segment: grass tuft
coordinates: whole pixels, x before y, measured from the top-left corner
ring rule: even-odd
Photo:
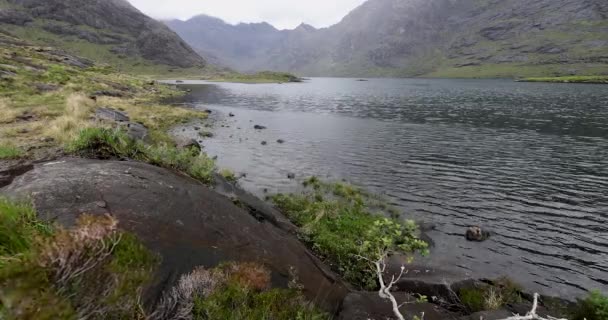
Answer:
[[[96,157],[104,159],[115,158],[128,158],[141,161],[169,169],[172,169],[184,173],[195,179],[207,184],[213,184],[213,174],[215,171],[215,162],[204,154],[202,154],[195,150],[187,149],[181,150],[166,144],[147,146],[140,142],[135,141],[120,129],[94,128],[88,128],[80,131],[79,135],[67,147],[68,151],[75,154],[91,157]]]
[[[14,146],[10,145],[0,145],[0,160],[4,160],[17,159],[22,157],[24,152],[20,149]]]

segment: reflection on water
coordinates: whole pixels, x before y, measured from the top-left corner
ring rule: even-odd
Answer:
[[[219,156],[219,166],[248,174],[240,184],[261,196],[265,188],[272,192],[292,191],[297,183],[287,179],[287,173],[294,172],[301,178],[311,175],[348,180],[386,195],[409,216],[435,223],[438,230],[430,234],[437,240],[430,263],[457,268],[479,278],[507,274],[530,288],[550,295],[579,296],[585,289],[604,288],[608,285],[608,87],[598,85],[529,84],[498,80],[429,80],[389,79],[358,82],[351,79],[314,79],[304,84],[245,85],[241,84],[192,85],[191,99],[201,107],[217,110],[214,116],[220,119],[215,138],[204,141],[207,153]],[[463,238],[465,227],[476,224],[492,229],[494,236],[485,243],[468,243]],[[268,130],[254,131],[253,124],[267,125]],[[277,139],[286,140],[284,144],[275,143]],[[226,117],[231,111],[236,117]]]

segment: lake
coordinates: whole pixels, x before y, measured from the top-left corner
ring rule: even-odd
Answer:
[[[246,174],[239,184],[256,195],[297,190],[299,181],[313,175],[336,180],[344,179],[385,196],[404,212],[403,217],[434,223],[437,229],[430,233],[436,244],[426,263],[456,269],[476,277],[492,277],[507,275],[528,288],[546,294],[571,298],[581,296],[587,290],[608,287],[608,85],[522,83],[500,80],[371,79],[367,81],[352,79],[314,78],[299,84],[209,84],[187,80],[183,86],[192,90],[188,100],[198,108],[211,109],[215,120],[214,137],[203,141],[207,154],[218,156],[218,166]],[[493,231],[492,239],[482,243],[466,242],[464,231],[473,224]],[[297,180],[288,180],[288,172],[297,174]],[[267,130],[253,130],[254,125],[265,125]]]

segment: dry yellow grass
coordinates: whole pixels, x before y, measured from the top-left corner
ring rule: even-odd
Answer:
[[[1,101],[0,99],[0,124],[3,124],[10,123],[14,122],[19,115],[24,111],[12,107],[6,99],[2,99]]]
[[[53,138],[57,141],[63,142],[67,142],[73,139],[77,135],[80,130],[94,125],[91,118],[94,108],[94,102],[83,94],[71,94],[67,99],[65,109],[62,115],[51,121],[51,122],[45,134]]]
[[[192,109],[188,109],[174,106],[144,103],[138,101],[126,100],[118,98],[106,97],[101,97],[97,99],[100,105],[109,106],[116,109],[125,111],[133,121],[140,122],[150,129],[166,129],[168,126],[185,121],[196,119],[203,119],[207,117],[207,113]]]

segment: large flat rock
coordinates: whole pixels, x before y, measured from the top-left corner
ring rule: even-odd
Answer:
[[[162,262],[154,282],[145,295],[147,306],[155,303],[162,291],[172,286],[181,275],[200,265],[210,267],[225,261],[257,261],[263,263],[273,271],[273,281],[278,286],[287,284],[290,267],[294,268],[308,298],[330,311],[337,311],[348,290],[331,271],[324,266],[291,234],[278,228],[271,223],[261,221],[233,204],[229,198],[222,196],[196,181],[164,169],[137,162],[106,161],[75,158],[66,158],[60,160],[36,165],[29,171],[15,178],[10,185],[0,189],[1,193],[14,197],[31,197],[42,219],[70,226],[81,213],[100,214],[110,213],[119,219],[121,228],[137,235],[147,247],[162,256]]]

